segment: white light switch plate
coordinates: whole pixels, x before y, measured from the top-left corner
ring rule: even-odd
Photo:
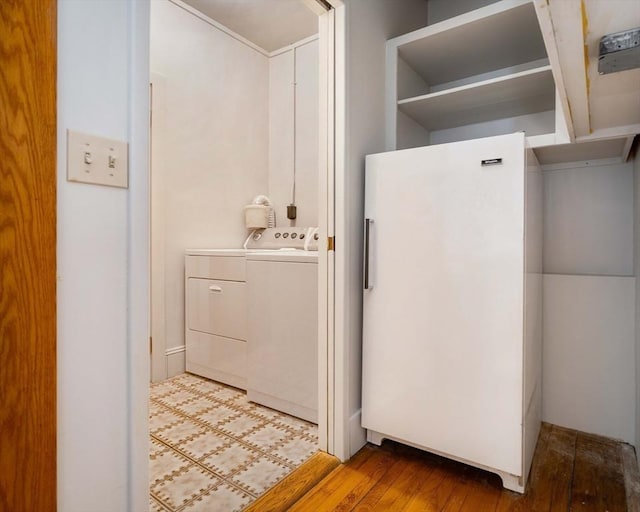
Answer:
[[[67,135],[67,181],[78,182],[124,188],[128,188],[128,146],[126,142],[68,130]]]

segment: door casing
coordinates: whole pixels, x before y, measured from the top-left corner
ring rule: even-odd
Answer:
[[[57,405],[56,344],[56,152],[57,116],[56,93],[57,69],[57,0],[0,2],[0,53],[3,57],[0,73],[0,249],[0,352],[2,361],[0,379],[0,510],[32,510],[51,511],[56,509],[57,493],[56,457],[57,449],[56,409]]]

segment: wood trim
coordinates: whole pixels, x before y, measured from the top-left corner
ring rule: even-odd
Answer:
[[[168,378],[166,327],[165,249],[165,232],[164,228],[166,220],[165,175],[162,168],[164,162],[160,148],[166,145],[166,111],[167,77],[161,74],[150,72],[150,102],[149,153],[150,157],[149,166],[150,210],[149,220],[150,240],[150,295],[151,299],[150,316],[150,331],[152,339],[151,372],[151,382],[159,382]]]
[[[286,512],[302,497],[340,464],[339,460],[335,457],[323,452],[318,452],[284,479],[248,507],[244,512]]]
[[[328,184],[329,174],[332,170],[332,160],[330,156],[333,132],[330,108],[332,93],[332,69],[330,63],[334,41],[332,35],[334,12],[329,12],[319,17],[319,84],[318,105],[319,109],[318,188],[318,226],[321,231],[325,231],[328,220],[329,189]],[[332,291],[328,263],[328,253],[319,245],[318,256],[318,281],[319,285],[318,302],[318,441],[319,449],[331,452],[332,448],[329,443],[329,426],[331,421],[329,393],[329,365],[328,352],[330,331],[329,326],[329,296]]]
[[[569,142],[573,142],[576,136],[565,84],[562,71],[561,62],[555,37],[555,31],[551,13],[547,0],[534,0],[534,5],[540,26],[544,42],[552,69],[558,95],[559,104],[556,105],[556,109],[562,109],[566,123],[567,133],[569,137]],[[556,132],[560,131],[557,126]]]
[[[342,236],[343,243],[337,250],[327,254],[329,278],[329,317],[328,354],[329,368],[328,372],[330,428],[329,435],[329,452],[345,462],[351,455],[348,434],[349,420],[347,412],[351,383],[345,367],[349,359],[347,355],[349,335],[346,316],[348,309],[348,281],[346,273],[348,252],[346,250],[346,236]],[[329,152],[331,168],[328,175],[328,187],[329,193],[327,229],[326,235],[339,237],[346,233],[345,191],[347,155],[347,7],[332,0],[334,17],[333,34],[334,47],[330,62],[334,91],[330,104],[331,120],[333,128],[332,138]]]
[[[0,357],[1,361],[0,384],[0,511],[56,510],[56,201],[56,70],[57,0],[3,0],[0,4],[0,158]]]
[[[621,158],[622,162],[626,162],[628,161],[635,137],[635,135],[630,135],[632,136],[627,137],[624,145],[622,151]]]
[[[593,130],[589,135],[576,137],[576,142],[583,142],[597,140],[607,140],[634,136],[640,132],[640,124],[632,124],[634,125],[618,126]]]
[[[302,3],[306,5],[312,12],[318,16],[325,14],[332,7],[328,3],[323,0],[302,0]]]
[[[576,137],[587,135],[591,132],[587,68],[587,53],[585,43],[586,15],[584,11],[584,4],[579,0],[562,0],[548,3],[548,7],[553,27],[558,56],[564,82],[566,95],[569,106]],[[579,58],[584,55],[584,59]]]
[[[633,446],[628,444],[622,444],[620,447],[625,483],[626,500],[628,508],[628,512],[640,512],[640,472],[639,463]]]

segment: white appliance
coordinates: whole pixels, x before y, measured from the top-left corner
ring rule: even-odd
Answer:
[[[312,422],[317,422],[318,394],[318,317],[317,230],[301,228],[270,228],[263,231],[259,240],[250,239],[246,259],[248,316],[247,355],[247,398],[252,401]]]
[[[317,252],[317,228],[289,228],[281,229],[253,230],[245,243],[245,249],[187,249],[185,256],[185,362],[187,371],[243,389],[247,389],[247,332],[251,313],[248,309],[246,267],[246,255],[253,251],[267,252],[271,251],[279,255],[283,254],[280,250],[287,247]],[[312,288],[317,294],[317,283],[313,281]],[[312,252],[304,254],[318,254]]]
[[[366,158],[365,263],[362,426],[368,429],[367,440],[379,445],[385,437],[498,473],[507,488],[523,493],[540,427],[541,305],[542,230],[541,217],[542,180],[533,151],[526,149],[524,133],[515,134],[371,155]]]
[[[188,249],[185,256],[185,365],[187,371],[199,375],[240,388],[246,389],[247,300],[246,296],[245,259],[246,249]]]

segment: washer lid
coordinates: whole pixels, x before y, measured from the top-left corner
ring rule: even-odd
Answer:
[[[317,251],[307,251],[296,249],[286,249],[275,250],[253,251],[247,251],[246,258],[247,262],[254,261],[292,262],[303,263],[317,263],[318,259],[318,255]]]

